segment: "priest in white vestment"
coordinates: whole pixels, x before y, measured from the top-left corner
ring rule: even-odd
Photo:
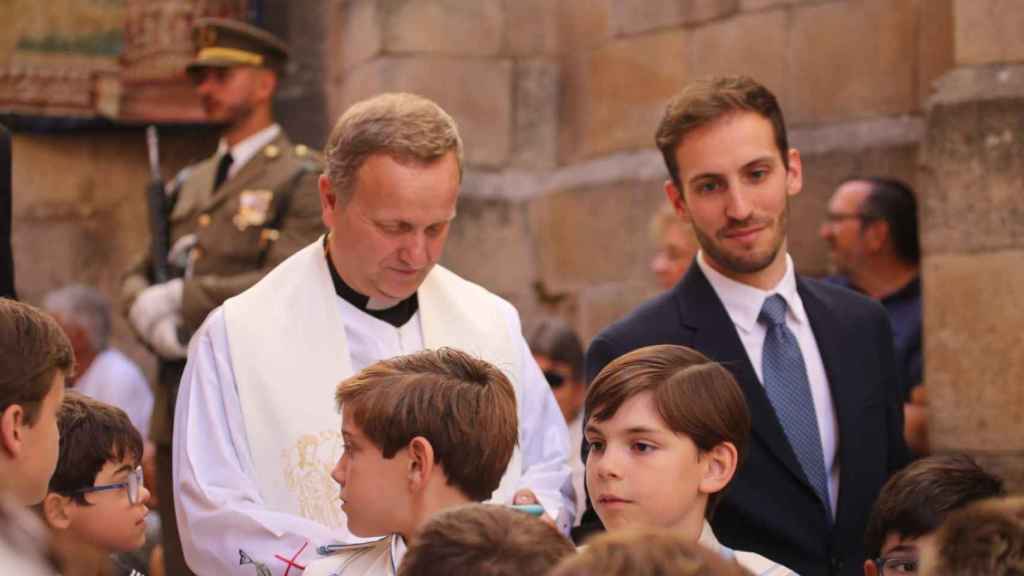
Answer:
[[[562,530],[567,530],[574,514],[574,496],[566,459],[567,431],[562,413],[522,337],[518,313],[507,301],[437,265],[456,209],[462,170],[462,144],[454,121],[433,102],[410,94],[386,94],[354,105],[341,117],[330,136],[319,194],[329,235],[286,260],[262,280],[212,313],[192,340],[177,403],[174,432],[175,499],[183,549],[190,568],[198,574],[296,575],[326,547],[361,541],[348,532],[331,472],[341,453],[341,417],[334,408],[334,390],[342,380],[378,360],[444,345],[461,349],[500,367],[516,388],[520,443],[493,499],[503,503],[537,501]]]

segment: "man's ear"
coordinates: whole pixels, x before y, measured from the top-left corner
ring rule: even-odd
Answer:
[[[878,571],[876,566],[873,560],[869,559],[865,561],[863,567],[864,576],[878,576]]]
[[[332,189],[332,185],[329,178],[326,174],[320,174],[318,181],[318,185],[322,214],[322,219],[325,226],[330,229],[334,226],[333,215],[338,206],[338,198]]]
[[[20,455],[22,450],[23,432],[22,430],[25,424],[25,414],[24,407],[19,404],[12,404],[0,414],[0,449],[10,458],[15,458]]]
[[[409,484],[412,491],[417,492],[423,489],[427,484],[436,467],[436,463],[434,459],[434,452],[431,444],[427,439],[421,436],[416,436],[409,443],[407,448],[409,457]]]
[[[55,530],[66,530],[70,525],[73,512],[71,508],[75,505],[70,497],[52,492],[48,492],[41,504],[44,518],[48,525]]]
[[[786,191],[788,196],[796,196],[802,189],[803,182],[802,161],[799,151],[795,148],[790,148],[788,152],[788,164],[786,178]]]
[[[677,214],[685,221],[689,221],[689,215],[682,192],[673,181],[670,179],[665,181],[664,185],[664,189],[667,198]]]
[[[889,243],[890,237],[890,230],[889,223],[884,220],[873,220],[862,223],[862,234],[866,247],[870,253],[876,253],[880,251]]]
[[[722,491],[729,483],[734,475],[738,465],[738,452],[735,446],[730,442],[722,442],[699,456],[704,466],[703,477],[699,485],[699,490],[703,493],[710,495]]]

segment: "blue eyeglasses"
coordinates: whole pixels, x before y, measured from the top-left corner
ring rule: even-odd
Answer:
[[[887,557],[872,559],[878,569],[880,576],[892,576],[917,574],[919,561],[916,555],[895,555]]]
[[[126,488],[128,493],[129,501],[133,505],[139,503],[140,499],[140,489],[143,484],[143,468],[140,465],[130,472],[126,481],[122,482],[100,485],[86,487],[74,490],[66,493],[68,495],[79,495],[87,493],[116,490]]]

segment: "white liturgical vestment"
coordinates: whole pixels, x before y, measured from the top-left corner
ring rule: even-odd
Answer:
[[[397,328],[369,315],[335,294],[321,240],[288,259],[256,285],[211,314],[192,342],[176,408],[174,447],[175,498],[182,543],[188,565],[199,574],[253,574],[257,565],[278,575],[316,559],[321,546],[362,541],[348,533],[338,499],[339,489],[329,475],[341,453],[340,417],[334,405],[334,389],[342,379],[381,359],[446,345],[456,347],[493,362],[510,378],[516,390],[519,419],[519,446],[494,498],[508,502],[517,489],[529,488],[564,529],[571,522],[574,508],[565,451],[566,426],[548,385],[521,337],[517,312],[508,303],[436,265],[418,291],[419,309],[406,324]]]

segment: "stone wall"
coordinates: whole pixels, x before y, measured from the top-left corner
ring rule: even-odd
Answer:
[[[922,180],[930,192],[922,207],[925,299],[925,368],[933,414],[932,423],[933,445],[937,450],[967,452],[1008,479],[1012,489],[1024,490],[1024,391],[1024,350],[1021,346],[1024,315],[1020,303],[1024,298],[1024,123],[1024,40],[1018,32],[1024,24],[1024,13],[1016,3],[997,0],[959,1],[955,4],[956,67],[940,79],[936,93],[930,98],[926,132],[921,152]]]
[[[18,298],[39,305],[46,292],[72,282],[92,285],[114,298],[119,293],[120,277],[136,256],[148,249],[148,223],[145,190],[149,178],[144,130],[140,128],[88,129],[55,133],[15,132],[13,140],[13,240]],[[214,132],[202,128],[161,130],[161,159],[163,173],[169,177],[182,167],[211,153],[216,143]],[[150,355],[139,347],[121,314],[116,313],[112,342],[149,368],[153,366]]]
[[[444,260],[457,271],[502,293],[520,306],[526,324],[542,313],[557,312],[571,320],[587,338],[652,294],[655,288],[646,264],[652,251],[647,234],[648,219],[663,198],[664,167],[653,145],[653,132],[667,100],[688,80],[713,74],[740,73],[756,76],[778,94],[788,118],[792,142],[805,153],[805,192],[794,200],[791,249],[802,272],[820,274],[826,272],[826,250],[816,233],[828,197],[838,180],[856,173],[892,175],[916,183],[916,154],[924,131],[923,106],[933,80],[953,65],[953,0],[741,0],[332,0],[327,47],[329,117],[336,118],[349,104],[381,91],[410,90],[435,99],[459,121],[466,143],[468,169],[462,209]],[[495,247],[508,259],[483,250]]]

